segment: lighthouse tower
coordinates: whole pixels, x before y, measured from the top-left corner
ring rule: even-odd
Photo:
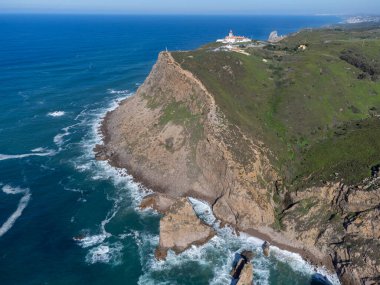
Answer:
[[[231,38],[235,37],[234,36],[232,30],[230,30],[229,33],[228,37]]]

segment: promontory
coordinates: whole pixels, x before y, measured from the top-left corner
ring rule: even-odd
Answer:
[[[107,114],[103,123],[104,144],[95,148],[97,158],[108,160],[114,166],[127,169],[136,179],[156,192],[143,201],[143,207],[152,206],[164,214],[160,226],[161,238],[157,256],[163,259],[169,247],[178,252],[187,248],[186,240],[198,245],[214,235],[213,229],[196,218],[186,198],[193,197],[209,202],[215,216],[223,223],[266,240],[273,244],[299,253],[316,264],[322,264],[337,272],[342,284],[380,284],[380,133],[380,28],[374,25],[370,27],[354,26],[299,31],[275,43],[260,42],[239,45],[226,51],[220,43],[213,43],[192,51],[162,52],[146,81],[133,96],[125,100],[113,111]]]

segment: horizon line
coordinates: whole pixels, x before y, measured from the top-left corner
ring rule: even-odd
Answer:
[[[380,14],[372,14],[360,13],[356,14],[344,13],[284,13],[157,13],[123,12],[83,12],[61,11],[53,11],[49,12],[43,11],[39,12],[33,11],[0,11],[0,15],[100,15],[106,16],[108,15],[112,16],[116,15],[123,16],[321,16],[319,17],[334,16],[338,17],[347,16],[380,16]]]

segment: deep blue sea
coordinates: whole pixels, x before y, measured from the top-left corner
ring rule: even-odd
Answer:
[[[97,129],[106,111],[116,107],[119,100],[132,95],[147,76],[160,51],[192,49],[225,36],[231,28],[237,34],[265,40],[271,31],[278,30],[279,34],[288,34],[301,28],[321,26],[339,22],[340,18],[319,16],[211,16],[128,16],[0,15],[0,284],[106,284],[110,285],[123,284],[230,284],[228,275],[234,251],[248,247],[258,253],[254,262],[256,284],[309,284],[314,269],[296,255],[273,248],[271,258],[264,258],[259,250],[260,240],[245,235],[237,236],[227,229],[218,229],[218,236],[202,247],[195,247],[178,256],[170,254],[166,262],[156,262],[153,255],[158,239],[159,215],[151,211],[140,212],[137,207],[141,197],[150,191],[137,184],[123,171],[112,168],[105,162],[96,162],[91,148],[102,140]],[[198,201],[194,206],[201,216],[208,207]],[[75,236],[85,237],[80,241],[73,240]]]

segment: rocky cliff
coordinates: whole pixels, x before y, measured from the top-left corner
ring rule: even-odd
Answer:
[[[274,173],[260,148],[247,138],[235,143],[244,143],[252,150],[251,159],[243,164],[234,160],[230,145],[225,144],[226,139],[244,138],[239,129],[230,127],[216,105],[212,96],[198,80],[191,73],[184,70],[175,62],[169,53],[161,53],[150,75],[134,96],[126,100],[114,111],[107,114],[103,128],[105,136],[105,146],[97,146],[97,158],[109,158],[114,165],[127,168],[132,175],[156,191],[172,198],[190,196],[206,200],[212,205],[216,216],[227,223],[238,225],[244,229],[254,226],[268,226],[274,222],[273,206],[262,181],[273,178]]]
[[[168,241],[167,234],[178,226],[172,215],[178,207],[178,198],[191,196],[208,201],[218,219],[243,231],[250,232],[269,240],[273,243],[298,252],[337,271],[344,284],[378,284],[380,276],[379,245],[379,188],[376,181],[351,188],[338,183],[309,188],[301,192],[288,192],[285,187],[281,187],[281,176],[270,163],[270,152],[261,141],[248,136],[235,124],[228,120],[215,102],[214,96],[206,88],[201,81],[175,61],[170,53],[164,52],[159,57],[149,76],[134,96],[122,102],[117,109],[107,114],[102,129],[105,139],[103,146],[98,146],[95,150],[99,159],[107,159],[115,166],[125,168],[137,179],[158,193],[144,202],[146,206],[153,205],[168,216],[163,218],[161,226],[160,247],[165,253],[168,248],[173,248],[178,252],[187,248],[193,239],[188,240],[179,246]],[[211,233],[201,227],[205,235],[201,240],[207,240]],[[187,221],[197,223],[188,210],[189,215]],[[279,202],[283,204],[281,214],[276,208]],[[239,151],[244,151],[244,155],[239,157]],[[282,224],[281,228],[276,227],[278,223]]]

